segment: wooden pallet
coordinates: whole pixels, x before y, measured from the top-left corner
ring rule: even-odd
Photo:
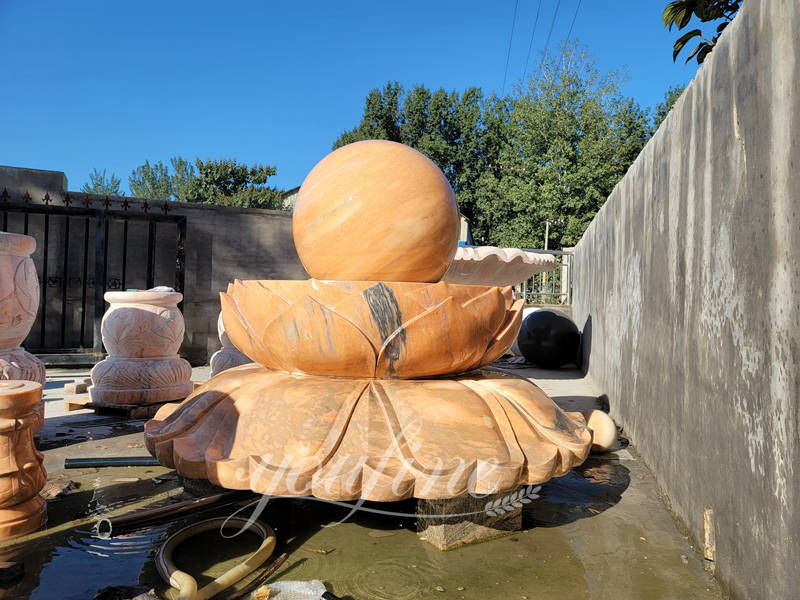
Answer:
[[[65,398],[66,408],[69,411],[88,409],[92,410],[98,415],[113,415],[122,416],[129,419],[138,419],[151,418],[164,405],[172,402],[144,405],[105,404],[91,401],[88,394],[83,394]]]

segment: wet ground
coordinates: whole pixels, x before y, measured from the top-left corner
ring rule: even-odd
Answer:
[[[343,598],[384,600],[440,598],[511,599],[721,599],[717,584],[704,572],[702,558],[680,533],[661,500],[653,477],[623,442],[615,452],[592,456],[579,468],[542,486],[537,498],[523,508],[523,529],[507,536],[443,553],[426,542],[411,517],[386,516],[380,512],[414,514],[414,503],[368,504],[349,518],[349,509],[310,499],[271,499],[263,508],[260,519],[277,530],[278,550],[290,556],[272,580],[322,580],[329,590]],[[86,376],[85,372],[51,370],[46,391],[46,424],[41,440],[49,476],[44,493],[48,500],[48,528],[0,547],[0,560],[24,562],[25,576],[14,583],[0,583],[0,598],[52,599],[129,598],[152,589],[164,598],[176,598],[156,574],[153,559],[160,543],[179,528],[200,518],[198,514],[172,523],[145,527],[103,541],[94,534],[93,525],[101,515],[118,514],[188,498],[173,471],[160,467],[63,469],[64,457],[146,455],[141,432],[143,422],[96,416],[88,411],[65,412],[63,384]],[[175,562],[198,576],[201,585],[243,559],[259,542],[250,534],[223,541],[215,533],[178,548]],[[580,376],[572,371],[551,372],[521,369],[512,364],[507,367],[532,378],[567,410],[604,404]],[[207,510],[201,517],[232,514],[234,505]],[[195,369],[194,379],[205,380],[208,371]]]

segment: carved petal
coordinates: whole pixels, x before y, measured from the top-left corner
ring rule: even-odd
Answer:
[[[410,298],[415,300],[426,308],[431,308],[442,302],[445,298],[452,297],[458,305],[462,305],[475,297],[480,290],[486,290],[490,288],[482,286],[475,286],[453,285],[442,282],[440,282],[426,286],[412,288],[405,294]]]
[[[335,376],[370,377],[374,375],[375,352],[369,341],[356,325],[344,317],[329,309],[313,298],[306,297],[285,310],[265,326],[261,337],[265,347],[267,360],[261,364],[277,369]]]
[[[479,325],[450,297],[443,302],[404,324],[389,337],[380,350],[376,370],[376,377],[400,377],[404,378],[423,377],[446,373],[462,372],[478,361],[488,343],[488,335],[484,327]]]
[[[485,372],[451,379],[395,380],[344,379],[290,374],[251,364],[217,375],[181,404],[165,405],[145,427],[145,440],[149,451],[185,476],[206,478],[229,489],[250,489],[260,494],[304,496],[310,494],[326,499],[390,501],[411,497],[435,499],[455,497],[467,493],[494,493],[562,475],[587,457],[592,439],[584,421],[562,412],[539,388],[523,378]]]
[[[517,337],[522,323],[522,313],[524,306],[524,299],[519,299],[514,304],[511,309],[506,315],[506,320],[500,331],[495,334],[486,352],[479,362],[477,366],[482,366],[490,363],[500,358],[509,348]]]
[[[255,330],[248,325],[233,298],[228,294],[221,292],[220,297],[222,317],[227,336],[237,349],[254,361],[259,363],[263,358],[263,353],[260,352],[263,348]]]
[[[506,319],[507,314],[506,301],[499,288],[494,287],[487,290],[487,291],[467,302],[463,306],[463,310],[474,319],[487,331],[487,339],[491,339],[502,327]]]
[[[376,350],[381,348],[386,340],[405,323],[424,312],[425,308],[414,300],[401,293],[396,295],[395,284],[389,287],[382,283],[378,283],[368,287],[360,292],[347,296],[332,307],[334,311],[353,322],[368,338]]]
[[[506,309],[510,309],[514,302],[514,296],[513,289],[511,286],[507,286],[499,289],[504,297],[506,302]]]

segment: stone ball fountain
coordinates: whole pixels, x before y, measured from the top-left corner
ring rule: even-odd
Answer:
[[[254,362],[220,372],[181,403],[166,404],[145,427],[146,447],[158,460],[186,477],[206,479],[219,486],[273,495],[315,496],[321,499],[395,501],[412,497],[429,500],[457,498],[469,494],[492,494],[561,476],[587,457],[593,438],[581,414],[563,412],[543,391],[526,379],[485,368],[505,352],[520,330],[523,302],[514,298],[511,287],[450,284],[439,281],[457,250],[458,214],[452,190],[442,172],[420,152],[393,142],[369,141],[351,144],[329,154],[310,173],[301,188],[293,217],[294,242],[311,279],[299,281],[262,280],[233,282],[221,296],[222,319],[231,343]]]

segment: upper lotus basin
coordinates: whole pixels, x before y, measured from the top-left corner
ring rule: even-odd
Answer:
[[[273,369],[317,375],[349,377],[414,378],[466,372],[497,360],[514,341],[520,329],[523,300],[514,301],[511,288],[426,283],[347,281],[324,281],[311,279],[303,281],[235,281],[221,297],[222,317],[230,341],[242,352],[256,362]]]

